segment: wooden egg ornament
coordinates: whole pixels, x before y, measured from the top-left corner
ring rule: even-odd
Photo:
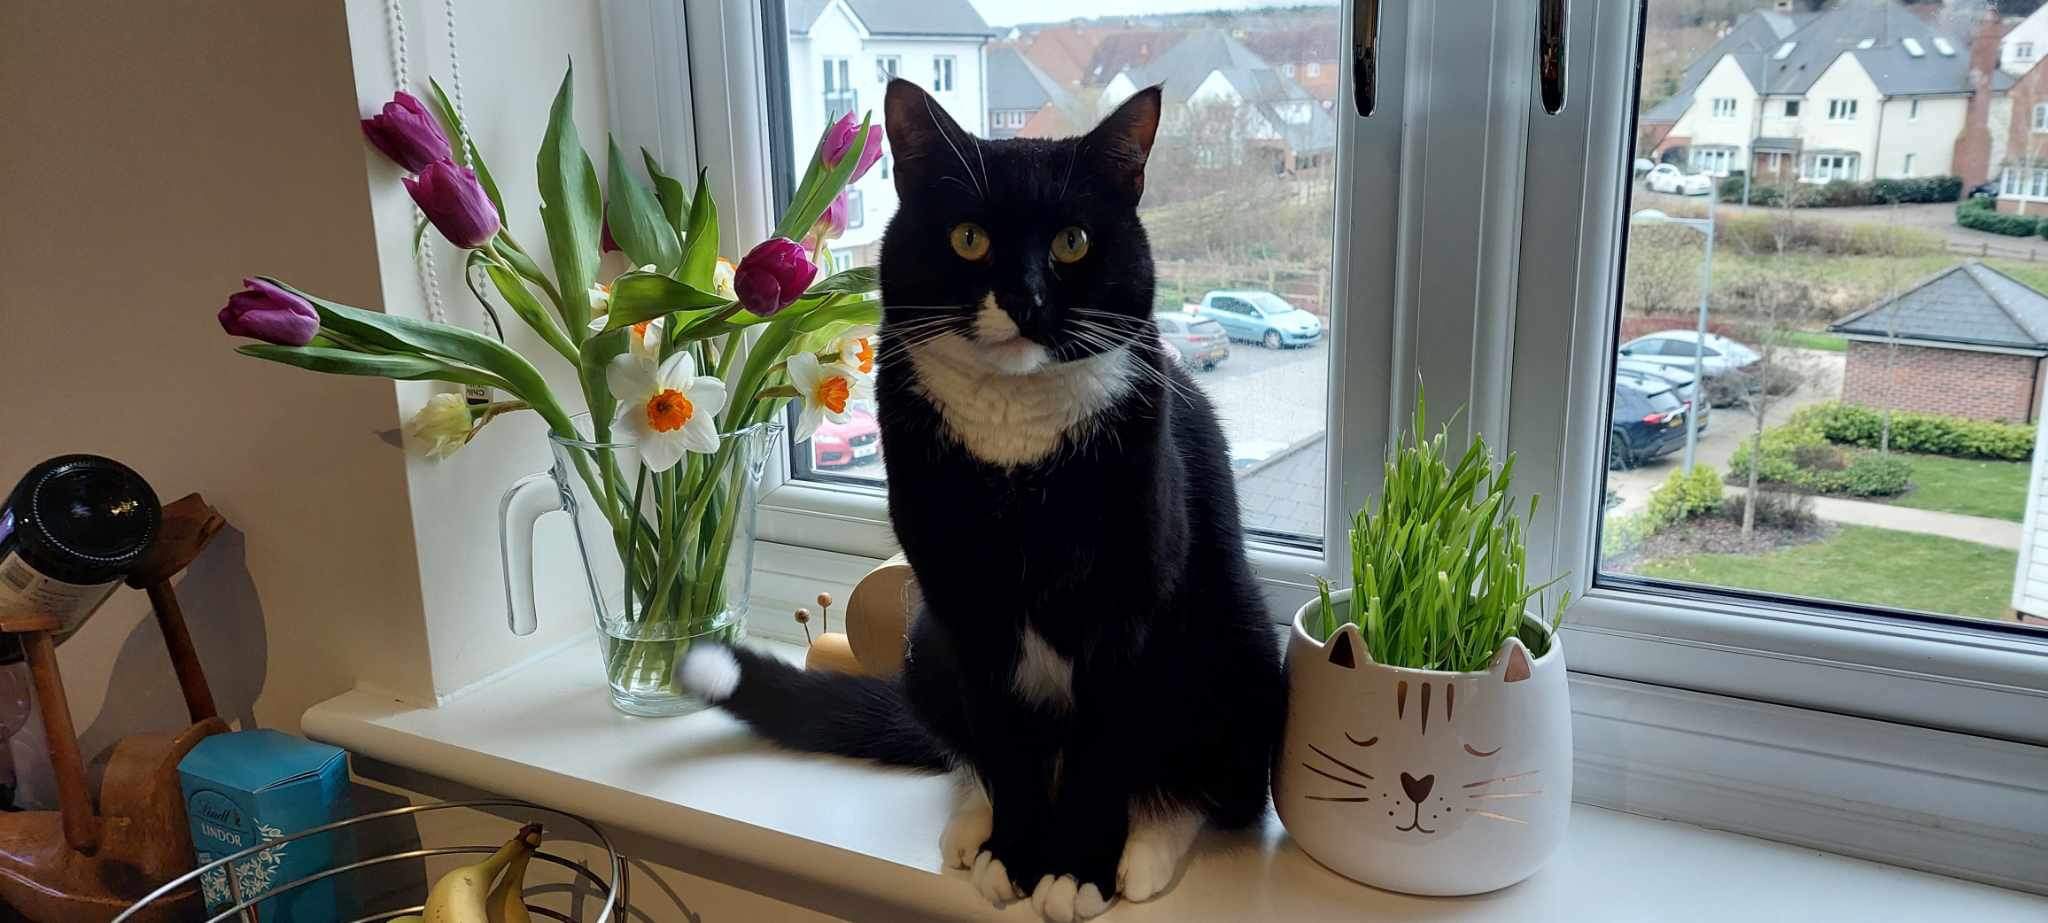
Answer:
[[[865,674],[881,677],[893,677],[901,673],[906,647],[908,621],[918,602],[918,589],[906,558],[898,553],[861,578],[849,597],[843,619],[851,651]]]

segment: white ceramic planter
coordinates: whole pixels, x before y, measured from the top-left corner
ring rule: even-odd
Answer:
[[[1319,606],[1313,601],[1296,613],[1288,654],[1289,714],[1281,760],[1274,773],[1274,803],[1289,833],[1310,856],[1340,874],[1374,886],[1418,895],[1463,895],[1495,890],[1528,878],[1555,850],[1565,836],[1571,793],[1572,746],[1565,661],[1557,638],[1541,658],[1532,658],[1520,640],[1508,640],[1485,672],[1458,673],[1389,667],[1372,662],[1356,627],[1347,623],[1325,644],[1304,631],[1304,618]],[[1346,607],[1350,591],[1332,594],[1332,606]]]

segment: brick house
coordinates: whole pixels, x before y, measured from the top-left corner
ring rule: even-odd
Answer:
[[[1897,296],[1833,324],[1828,329],[1849,339],[1842,393],[1844,402],[1865,406],[1955,415],[1976,419],[2016,422],[2038,420],[2044,356],[2048,358],[2048,296],[2002,273],[1973,261],[1938,273]]]

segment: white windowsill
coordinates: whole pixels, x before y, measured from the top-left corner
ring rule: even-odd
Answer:
[[[466,785],[583,814],[604,825],[724,856],[771,874],[806,880],[849,895],[848,907],[900,906],[905,917],[1034,920],[1027,906],[995,912],[975,896],[959,872],[939,872],[937,838],[951,803],[947,780],[773,750],[720,712],[664,720],[632,719],[610,709],[592,640],[534,662],[438,708],[422,709],[358,690],[317,705],[303,716],[305,733],[379,761]],[[1257,833],[1206,837],[1179,885],[1157,902],[1115,908],[1108,920],[1513,919],[1633,920],[1830,919],[2030,919],[2048,916],[2048,899],[1748,837],[1578,804],[1567,843],[1543,872],[1521,885],[1474,899],[1424,899],[1372,890],[1330,873],[1294,848],[1273,818]]]

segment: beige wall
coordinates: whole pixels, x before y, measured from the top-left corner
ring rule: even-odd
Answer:
[[[223,0],[175,4],[69,0],[0,5],[0,118],[9,140],[0,147],[0,370],[0,479],[8,483],[44,456],[71,451],[101,452],[135,465],[167,500],[200,490],[233,525],[192,569],[179,590],[217,694],[232,717],[294,731],[305,707],[359,683],[416,699],[431,696],[404,458],[382,435],[399,423],[389,384],[311,375],[236,356],[213,316],[243,275],[263,270],[343,300],[376,305],[380,285],[344,13],[340,5]],[[59,652],[73,709],[90,751],[126,734],[183,720],[174,685],[144,599],[124,591]],[[40,735],[18,736],[12,749],[33,781]]]

